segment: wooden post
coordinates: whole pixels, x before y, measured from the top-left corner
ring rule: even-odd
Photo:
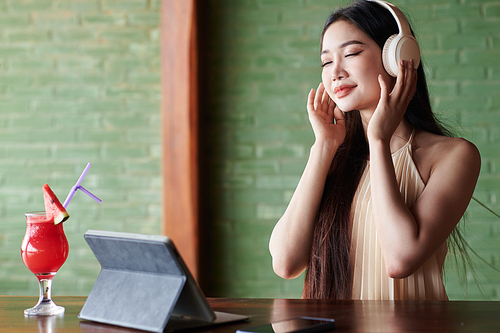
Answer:
[[[198,66],[196,0],[163,0],[161,7],[161,63],[162,101],[161,101],[163,153],[162,160],[163,190],[163,213],[162,232],[172,239],[194,277],[198,280],[199,276],[199,232],[198,171]]]

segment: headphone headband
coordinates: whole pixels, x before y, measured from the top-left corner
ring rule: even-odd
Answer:
[[[371,2],[375,2],[389,10],[395,19],[397,23],[399,30],[400,34],[407,35],[411,35],[411,31],[407,20],[403,13],[397,7],[392,4],[385,1],[379,0],[366,0]]]
[[[402,12],[394,5],[382,0],[368,0],[366,1],[374,2],[387,9],[392,15],[396,21],[399,29],[399,33],[391,36],[387,40],[384,46],[382,54],[382,59],[384,67],[391,76],[396,77],[398,73],[398,63],[402,60],[408,60],[413,59],[415,68],[418,68],[420,61],[420,49],[418,43],[412,34],[407,20]]]

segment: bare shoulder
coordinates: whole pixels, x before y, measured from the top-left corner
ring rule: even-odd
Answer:
[[[413,143],[413,158],[424,182],[426,183],[433,171],[440,168],[448,168],[451,166],[454,168],[462,168],[467,171],[473,173],[479,173],[481,161],[480,155],[476,146],[466,139],[453,137],[448,137],[422,131],[417,131]]]

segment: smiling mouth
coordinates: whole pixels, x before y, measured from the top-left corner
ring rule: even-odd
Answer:
[[[341,98],[346,96],[357,86],[353,85],[355,86],[344,86],[336,87],[334,88],[334,92],[337,98]]]

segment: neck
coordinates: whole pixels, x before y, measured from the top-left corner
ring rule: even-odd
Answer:
[[[393,134],[391,138],[390,144],[391,154],[397,151],[409,141],[411,134],[413,130],[413,126],[404,119],[403,119],[398,126]],[[373,113],[368,114],[364,112],[361,112],[361,116],[365,135],[366,138],[367,130],[367,126]]]

